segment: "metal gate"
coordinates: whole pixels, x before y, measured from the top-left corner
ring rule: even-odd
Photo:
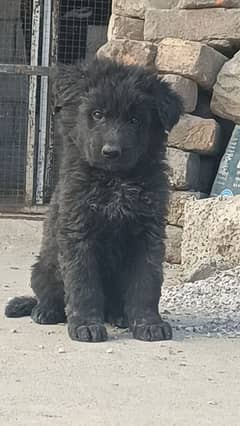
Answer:
[[[56,159],[56,142],[54,142],[54,132],[50,98],[51,96],[48,77],[50,65],[58,63],[72,64],[83,59],[89,60],[100,46],[106,42],[107,32],[107,25],[111,11],[111,0],[0,0],[0,133],[0,211],[36,212],[49,202],[54,185],[56,170],[58,166]]]

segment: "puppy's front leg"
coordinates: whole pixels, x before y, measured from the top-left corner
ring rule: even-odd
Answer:
[[[151,242],[144,241],[136,247],[134,256],[131,259],[126,276],[128,275],[129,288],[126,299],[126,309],[129,320],[130,328],[133,334],[133,337],[140,340],[151,341],[168,340],[172,338],[172,333],[171,326],[166,322],[161,319],[158,308],[161,293],[162,277],[162,258],[164,247],[151,246]]]
[[[68,322],[68,330],[70,337],[74,340],[89,342],[99,342],[107,339],[107,333],[104,324],[104,299],[103,294],[97,261],[94,253],[94,249],[88,241],[83,241],[66,237],[60,241],[60,263],[63,276],[65,292],[66,313]]]

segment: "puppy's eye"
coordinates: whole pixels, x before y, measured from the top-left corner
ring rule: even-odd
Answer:
[[[134,125],[138,125],[139,124],[139,120],[135,117],[131,117],[130,119],[130,123]]]
[[[96,110],[92,112],[92,116],[94,120],[101,120],[104,116],[103,112],[99,110]]]

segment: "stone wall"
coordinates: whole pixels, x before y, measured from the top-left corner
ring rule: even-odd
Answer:
[[[238,68],[233,66],[229,60],[240,47],[240,0],[130,0],[113,0],[113,7],[108,32],[108,42],[98,51],[98,55],[116,59],[125,63],[140,64],[144,66],[154,66],[162,77],[182,96],[185,108],[185,114],[169,135],[167,154],[170,168],[169,177],[171,185],[171,191],[166,244],[166,262],[173,264],[181,264],[181,245],[185,203],[190,199],[204,198],[209,194],[219,163],[232,132],[233,126],[232,120],[239,119],[240,79],[233,95],[229,89],[229,73],[233,68],[239,73],[240,64],[238,59]]]

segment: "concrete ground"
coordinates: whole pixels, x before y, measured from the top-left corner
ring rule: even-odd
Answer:
[[[74,342],[69,339],[65,326],[42,326],[34,324],[29,318],[15,319],[8,319],[3,316],[4,305],[9,297],[31,293],[28,287],[31,263],[38,251],[41,232],[41,222],[32,221],[0,219],[0,302],[1,306],[0,323],[0,426],[26,426],[30,425],[45,426],[123,426],[238,426],[240,422],[240,339],[196,337],[184,338],[176,334],[172,342],[146,343],[133,340],[127,333],[109,329],[110,338],[106,343],[90,344]]]

